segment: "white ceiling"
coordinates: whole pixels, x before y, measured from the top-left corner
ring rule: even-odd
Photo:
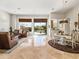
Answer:
[[[58,12],[59,10],[59,12],[63,10],[64,12],[70,8],[78,3],[78,0],[0,0],[0,9],[1,9],[13,14],[50,14],[48,13],[52,11],[53,12]],[[65,1],[68,1],[66,4]]]

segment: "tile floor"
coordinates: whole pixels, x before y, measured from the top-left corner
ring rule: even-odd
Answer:
[[[0,53],[0,59],[79,59],[79,54],[73,54],[61,51],[51,47],[48,43],[48,40],[52,38],[45,36],[29,36],[29,37],[21,39],[22,40],[23,40],[25,41],[21,43],[20,46],[19,46],[10,53],[9,54],[7,53]]]

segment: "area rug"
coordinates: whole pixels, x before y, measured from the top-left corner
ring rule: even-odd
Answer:
[[[55,46],[53,40],[49,40],[48,43],[50,46],[59,50],[70,53],[74,53],[77,54],[78,53],[79,55],[79,46],[75,47],[77,48],[72,49],[72,47],[65,45],[63,45],[56,43]]]

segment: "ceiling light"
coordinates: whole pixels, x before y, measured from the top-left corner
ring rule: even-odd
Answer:
[[[51,9],[54,10],[54,8]]]
[[[65,3],[68,3],[68,1],[65,1]]]
[[[19,10],[22,8],[17,8]]]

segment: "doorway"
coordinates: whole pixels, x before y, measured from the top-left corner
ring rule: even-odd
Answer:
[[[32,33],[34,35],[35,34],[39,35],[37,34],[41,35],[39,34],[46,35],[47,33],[47,19],[45,18],[33,18],[35,19],[28,18],[30,19],[24,18],[20,18],[19,21],[19,29],[22,27],[26,28],[27,31]]]
[[[47,19],[34,19],[34,34],[41,35],[46,35],[47,33]]]

